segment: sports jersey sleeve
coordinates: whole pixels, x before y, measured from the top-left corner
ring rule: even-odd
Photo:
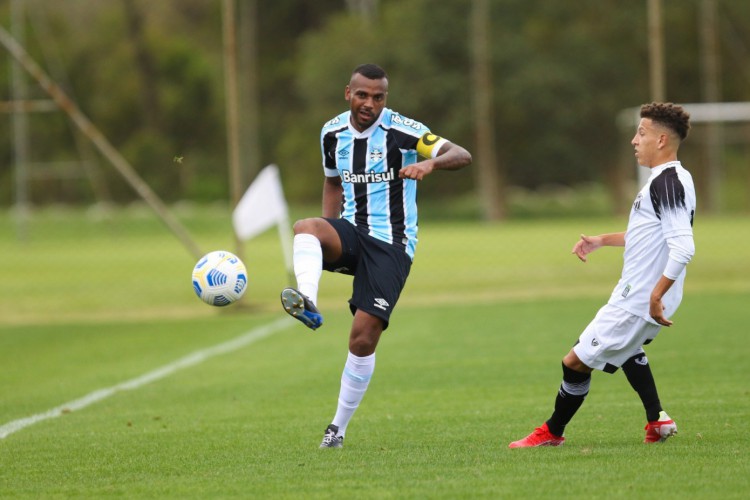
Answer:
[[[674,168],[668,168],[653,180],[650,187],[650,196],[656,216],[661,221],[663,237],[668,238],[685,235],[692,236],[693,211],[690,207],[694,206],[694,202],[687,203],[695,199],[691,184],[689,193],[685,185]]]
[[[400,149],[412,151],[425,158],[434,158],[442,145],[447,141],[440,137],[431,133],[429,127],[417,121],[399,114],[391,111],[388,116],[388,121],[396,139]],[[412,162],[416,160],[416,155],[413,156]]]
[[[322,151],[324,175],[327,177],[337,177],[339,174],[336,165],[335,157],[337,140],[334,134],[324,128],[321,135],[321,147]]]
[[[683,271],[694,255],[695,249],[694,242],[692,236],[684,235],[668,238],[666,241],[669,248],[669,255],[667,264],[663,273],[668,279],[676,280]]]
[[[694,254],[695,250],[692,228],[695,202],[695,196],[691,178],[687,177],[681,178],[678,168],[667,168],[651,182],[650,194],[655,214],[661,223],[662,231],[669,249],[668,261],[662,274],[670,279],[675,280],[681,275]]]
[[[425,158],[435,158],[437,155],[441,147],[448,141],[445,139],[429,132],[425,132],[420,138],[416,147],[418,153]]]

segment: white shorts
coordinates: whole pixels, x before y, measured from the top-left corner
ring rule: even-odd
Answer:
[[[579,358],[586,366],[613,374],[626,361],[633,356],[644,352],[642,346],[648,343],[656,337],[661,327],[645,320],[613,305],[607,304],[597,312],[595,317],[579,337],[579,342],[572,348]]]

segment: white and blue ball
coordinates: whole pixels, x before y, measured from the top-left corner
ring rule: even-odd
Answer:
[[[247,286],[247,273],[245,265],[236,255],[226,251],[213,251],[202,257],[195,266],[192,273],[192,280],[194,291],[199,298],[208,304],[215,306],[226,306],[240,299],[243,295]]]

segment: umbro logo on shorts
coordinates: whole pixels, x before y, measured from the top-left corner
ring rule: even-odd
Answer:
[[[598,346],[599,346],[599,342],[594,338],[593,340],[592,338],[591,345],[595,347]]]
[[[374,298],[374,307],[376,307],[382,310],[386,310],[387,306],[388,308],[389,306],[388,302],[384,299],[380,298],[376,298],[375,300]]]

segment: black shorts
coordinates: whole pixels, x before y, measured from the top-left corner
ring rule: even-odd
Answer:
[[[404,250],[377,239],[361,231],[346,219],[325,218],[337,232],[342,244],[342,256],[338,261],[330,263],[324,261],[323,268],[328,271],[353,275],[353,292],[349,302],[352,315],[359,309],[382,319],[385,331],[388,326],[391,313],[396,304],[410,271],[412,261]]]

